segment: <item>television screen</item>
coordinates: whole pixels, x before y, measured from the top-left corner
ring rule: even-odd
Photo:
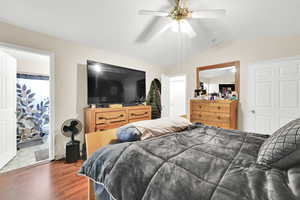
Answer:
[[[87,61],[88,87],[88,104],[119,104],[132,105],[140,103],[145,101],[146,93],[145,72],[121,67],[107,64],[100,63],[92,61]]]

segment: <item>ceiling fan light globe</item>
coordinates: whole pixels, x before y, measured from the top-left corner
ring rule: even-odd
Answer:
[[[171,23],[171,30],[176,33],[182,33],[187,34],[190,38],[194,38],[197,35],[188,21],[183,19],[184,20],[175,20],[172,22]]]
[[[179,25],[180,21],[174,20],[175,21],[171,22],[171,30],[176,33],[177,33],[181,30],[179,30]]]

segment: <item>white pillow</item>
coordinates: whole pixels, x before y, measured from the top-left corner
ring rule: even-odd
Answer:
[[[132,123],[130,124],[137,128],[141,134],[141,140],[149,139],[150,138],[155,137],[174,132],[178,132],[184,130],[189,126],[192,125],[190,121],[184,118],[180,117],[173,117],[169,118],[163,118],[152,120],[141,121]]]

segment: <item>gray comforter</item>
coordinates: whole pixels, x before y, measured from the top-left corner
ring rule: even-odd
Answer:
[[[271,200],[289,200],[300,199],[300,168],[296,167],[287,171],[281,171],[256,164],[257,155],[260,147],[266,136],[238,131],[233,131],[204,126],[181,132],[175,133],[144,141],[109,145],[95,152],[93,156],[85,162],[80,171],[80,173],[89,177],[98,183],[102,183],[112,196],[117,200],[240,200],[244,199]]]

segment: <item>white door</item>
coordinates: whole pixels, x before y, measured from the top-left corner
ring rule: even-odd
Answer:
[[[162,112],[162,117],[169,117],[169,107],[170,103],[169,98],[169,77],[165,75],[162,75],[161,78],[161,83],[162,87],[161,96]]]
[[[186,115],[186,77],[184,76],[177,76],[175,77],[170,77],[169,80],[169,91],[170,89],[169,98],[170,103],[169,112],[170,116],[179,116]]]
[[[3,52],[0,51],[0,169],[12,159],[16,154],[16,118],[15,114],[16,110],[16,70],[17,64],[16,59]]]
[[[251,99],[249,115],[250,124],[252,128],[251,131],[266,134],[271,134],[283,125],[292,120],[300,117],[300,59],[288,59],[280,61],[266,62],[262,64],[253,65],[249,67],[250,76],[249,83],[250,89],[249,98]]]

